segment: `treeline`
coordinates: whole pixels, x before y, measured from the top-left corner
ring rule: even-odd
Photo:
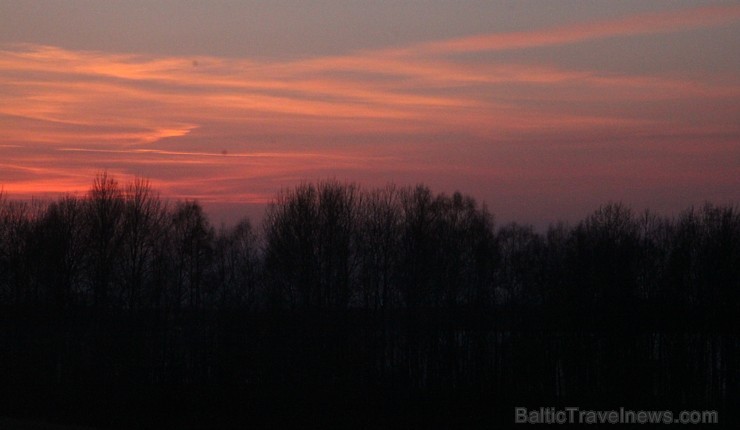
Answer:
[[[214,416],[192,416],[194,410],[218,411],[225,423],[230,413],[247,421],[264,412],[257,405],[293,404],[276,416],[318,409],[333,420],[365,414],[381,421],[396,413],[440,419],[435,403],[466,409],[468,419],[509,421],[514,411],[493,405],[597,404],[606,406],[727,408],[740,393],[737,316],[740,312],[740,211],[735,206],[691,208],[673,218],[635,212],[620,203],[607,204],[574,226],[558,224],[541,233],[519,224],[496,226],[493,215],[469,196],[435,194],[427,187],[367,189],[334,181],[303,185],[281,192],[267,210],[263,226],[255,227],[246,219],[231,228],[214,228],[198,202],[166,202],[142,179],[123,185],[107,174],[100,174],[85,197],[67,196],[46,204],[0,200],[0,385],[6,387],[5,414],[48,416],[111,426],[166,419],[167,410],[191,425],[210,423]],[[178,402],[165,393],[183,392]]]

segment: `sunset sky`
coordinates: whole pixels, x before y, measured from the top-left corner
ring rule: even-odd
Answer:
[[[278,190],[303,182],[334,178],[367,186],[428,184],[436,192],[463,191],[485,203],[501,222],[517,220],[543,227],[558,220],[575,221],[607,201],[623,201],[638,210],[648,207],[666,215],[709,200],[719,204],[740,203],[740,2],[669,1],[263,1],[0,1],[0,186],[10,198],[45,198],[87,191],[95,174],[105,169],[123,182],[135,176],[146,177],[168,199],[199,199],[218,222],[258,213]]]

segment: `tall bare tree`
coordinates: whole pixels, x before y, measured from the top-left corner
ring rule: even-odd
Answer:
[[[93,303],[96,308],[105,308],[112,304],[111,290],[116,279],[114,279],[114,269],[120,257],[123,234],[122,230],[124,217],[124,200],[122,191],[117,180],[111,176],[106,171],[96,176],[87,197],[85,211],[87,235],[89,241],[88,264]]]
[[[152,292],[143,290],[151,285],[155,262],[156,250],[163,239],[165,233],[167,212],[166,207],[145,179],[138,178],[127,184],[123,192],[123,208],[121,257],[118,262],[122,284],[123,304],[132,311],[141,306]]]

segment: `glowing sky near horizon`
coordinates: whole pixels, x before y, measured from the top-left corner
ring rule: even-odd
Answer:
[[[0,0],[0,186],[9,197],[26,198],[86,192],[94,175],[104,169],[124,181],[135,176],[147,177],[165,197],[198,199],[224,219],[233,220],[247,207],[262,207],[278,190],[301,182],[333,178],[372,186],[427,184],[440,193],[461,190],[486,203],[498,218],[544,225],[559,220],[577,220],[602,203],[615,200],[669,214],[706,200],[720,204],[740,202],[740,2],[554,2],[436,1],[362,2],[331,0],[316,2],[145,1],[97,2],[76,0],[61,2]]]

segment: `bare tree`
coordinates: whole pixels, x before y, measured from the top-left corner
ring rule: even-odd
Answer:
[[[497,271],[499,286],[507,292],[508,297],[516,304],[534,304],[542,302],[541,273],[545,249],[545,244],[543,238],[535,232],[531,226],[524,226],[513,223],[499,229],[497,236],[497,241],[500,252],[500,264]]]
[[[203,211],[202,207],[195,201],[187,201],[183,203],[178,203],[172,216],[173,251],[176,286],[175,298],[177,306],[184,303],[191,309],[202,309],[206,304],[209,271],[213,256],[213,241],[215,233]]]
[[[166,208],[157,194],[155,194],[147,180],[139,178],[126,185],[123,193],[122,248],[121,257],[118,261],[122,286],[123,304],[132,311],[139,307],[146,298],[143,289],[151,284],[155,261],[156,249],[163,238],[167,215]]]
[[[318,301],[320,307],[340,309],[346,308],[349,303],[351,291],[351,286],[354,282],[357,264],[357,246],[355,242],[358,217],[358,211],[361,201],[361,196],[356,184],[341,184],[335,181],[328,181],[318,184],[318,207],[319,235],[318,240],[319,284]]]
[[[115,264],[119,261],[121,251],[124,204],[123,194],[117,180],[110,176],[107,172],[103,172],[94,179],[92,187],[88,194],[85,211],[87,235],[89,241],[88,266],[94,306],[98,308],[105,308],[110,305],[112,284],[117,280],[113,278]]]
[[[259,271],[258,240],[248,219],[244,219],[231,229],[223,229],[219,232],[215,245],[215,269],[217,276],[218,297],[216,299],[220,308],[250,309],[258,304],[258,283]]]
[[[267,244],[266,255],[269,280],[276,293],[285,295],[293,306],[313,308],[345,308],[349,303],[352,287],[357,266],[355,236],[361,195],[356,186],[340,184],[334,180],[317,185],[303,185],[289,191],[284,191],[270,207],[266,217],[266,232]]]
[[[318,192],[313,185],[305,184],[297,187],[293,190],[283,190],[268,208],[265,219],[265,232],[266,242],[265,261],[269,285],[270,303],[279,304],[284,300],[292,307],[309,307],[316,304],[319,286],[317,253],[318,249]]]
[[[401,273],[401,285],[403,298],[405,306],[413,308],[427,303],[432,297],[430,293],[431,284],[435,267],[433,259],[436,246],[433,230],[436,216],[433,206],[434,200],[431,190],[425,186],[419,185],[412,189],[404,189],[401,194],[402,220],[401,250],[402,254],[400,264],[404,269]]]
[[[40,223],[40,232],[43,242],[43,265],[48,269],[43,272],[43,282],[50,290],[51,300],[58,309],[63,309],[85,298],[81,283],[83,275],[87,245],[85,241],[85,215],[84,208],[85,202],[73,196],[66,196],[50,204]]]
[[[399,190],[394,185],[389,185],[384,188],[370,191],[363,199],[359,210],[361,219],[357,229],[357,242],[359,250],[360,262],[358,286],[360,302],[364,308],[377,310],[392,307],[398,304],[397,274],[401,233],[401,210]]]

